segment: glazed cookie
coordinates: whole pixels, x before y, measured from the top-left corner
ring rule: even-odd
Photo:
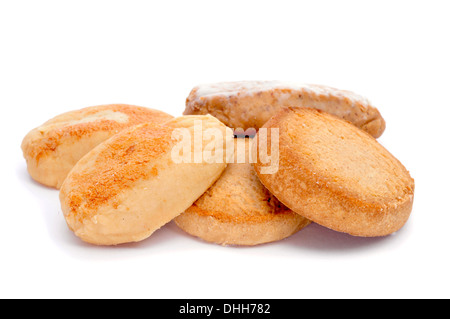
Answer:
[[[108,139],[122,130],[141,123],[162,123],[173,118],[172,116],[163,112],[142,107],[119,104],[90,107],[60,115],[45,123],[27,134],[22,143],[22,150],[27,163],[28,171],[32,178],[42,184],[59,189],[67,175],[76,163],[87,153],[102,142]]]
[[[263,165],[260,160],[254,165],[261,182],[282,202],[289,208],[312,221],[334,230],[357,236],[368,237],[384,236],[395,232],[402,228],[409,218],[412,209],[414,194],[414,181],[404,166],[369,134],[334,116],[317,110],[304,108],[285,108],[264,125],[268,130],[266,135],[262,129],[258,134],[258,142],[253,144],[253,155],[256,159],[256,152],[260,145],[271,145],[272,139],[279,135],[279,170],[273,174],[262,174]]]
[[[227,165],[228,160],[232,154],[232,131],[212,116],[185,116],[171,120],[163,125],[143,124],[121,132],[95,148],[79,161],[69,174],[62,187],[60,194],[61,206],[69,228],[84,241],[98,245],[113,245],[141,241],[187,209],[218,179]],[[205,133],[215,131],[215,143],[208,142],[208,138],[198,139],[199,134]],[[194,149],[193,154],[189,154],[192,145]],[[197,161],[199,153],[204,156]],[[216,156],[207,156],[210,152]]]
[[[225,245],[244,245],[251,246],[281,240],[295,233],[309,224],[308,220],[290,210],[278,201],[260,182],[249,159],[249,146],[251,140],[243,138],[236,138],[235,161],[229,165],[219,180],[199,199],[184,213],[175,219],[176,224],[182,229],[188,233],[209,242]],[[237,160],[239,156],[241,164]]]
[[[320,85],[310,85],[276,81],[244,81],[242,82],[230,82],[201,85],[192,90],[186,102],[185,115],[194,114],[210,114],[215,116],[229,127],[246,130],[260,128],[283,107],[289,106],[314,108],[325,111],[350,122],[377,138],[385,131],[385,122],[377,109],[373,107],[367,99],[354,93]]]

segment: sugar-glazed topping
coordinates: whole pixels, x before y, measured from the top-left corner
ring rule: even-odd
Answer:
[[[371,103],[365,98],[352,92],[321,85],[294,83],[296,82],[270,81],[242,81],[238,82],[224,82],[200,85],[196,87],[196,97],[198,98],[216,96],[221,95],[226,97],[251,95],[257,93],[277,89],[295,90],[320,96],[332,96],[340,98],[348,99],[353,102],[368,107]]]

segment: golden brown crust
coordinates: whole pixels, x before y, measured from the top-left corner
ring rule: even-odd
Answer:
[[[90,107],[62,114],[50,120],[27,134],[22,143],[23,152],[27,162],[30,175],[39,182],[47,186],[59,188],[70,170],[80,158],[97,145],[124,129],[143,123],[161,123],[170,120],[172,116],[160,111],[137,106],[117,104]]]
[[[412,209],[414,193],[414,181],[402,164],[373,138],[369,135],[350,124],[333,116],[313,109],[297,108],[284,108],[263,127],[279,129],[279,171],[275,174],[261,174],[261,168],[265,166],[259,161],[255,164],[255,168],[262,183],[283,203],[296,212],[317,223],[332,229],[358,236],[372,237],[388,235],[400,229],[407,221]],[[261,143],[271,143],[270,129],[267,138],[261,134],[257,135]],[[257,149],[256,142],[253,151]]]
[[[308,225],[309,221],[290,210],[277,200],[260,182],[249,160],[249,149],[251,142],[247,139],[235,139],[235,149],[245,149],[245,157],[240,164],[237,160],[237,152],[235,151],[235,161],[229,165],[220,178],[213,186],[184,213],[175,219],[178,226],[190,234],[208,241],[224,245],[255,245],[280,240],[289,236]]]
[[[85,161],[70,175],[71,194],[68,198],[68,202],[74,217],[80,220],[91,217],[97,211],[99,206],[114,199],[120,192],[131,187],[138,180],[158,175],[158,166],[148,169],[149,164],[161,155],[170,151],[175,142],[171,139],[172,128],[165,126],[146,123],[132,128],[112,137],[107,144],[100,147],[96,153],[87,158],[89,165],[84,165]],[[112,205],[117,206],[118,202]],[[95,173],[90,172],[95,169]],[[80,208],[83,203],[83,209]]]
[[[112,245],[143,240],[191,206],[220,176],[226,166],[226,160],[210,163],[203,161],[199,163],[177,163],[173,158],[172,150],[178,142],[173,135],[175,128],[186,128],[194,138],[194,123],[200,121],[203,132],[210,128],[216,128],[223,133],[224,139],[217,147],[225,149],[228,145],[226,141],[232,139],[232,132],[216,119],[210,116],[191,116],[177,118],[160,125],[148,123],[139,125],[121,132],[99,145],[80,160],[69,174],[62,187],[60,194],[61,206],[68,225],[83,241],[98,245]],[[204,140],[203,150],[208,146]],[[223,154],[228,154],[224,149]]]
[[[251,128],[258,129],[262,126],[283,107],[289,106],[314,108],[325,111],[350,122],[377,138],[385,131],[385,122],[378,110],[369,103],[366,99],[351,92],[319,85],[294,85],[276,81],[267,81],[247,82],[239,82],[219,83],[206,86],[198,86],[192,90],[186,102],[185,115],[194,114],[211,114],[230,127],[236,129],[240,128],[246,130]]]

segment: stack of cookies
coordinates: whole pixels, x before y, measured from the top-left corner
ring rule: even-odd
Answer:
[[[385,130],[385,122],[379,112],[365,98],[350,92],[323,86],[269,81],[207,84],[194,88],[187,100],[184,116],[175,118],[161,111],[128,105],[109,105],[92,107],[60,115],[30,132],[24,139],[22,147],[30,175],[41,184],[60,189],[61,206],[69,228],[82,240],[95,245],[115,245],[143,240],[172,220],[184,231],[203,240],[223,245],[255,245],[281,240],[299,231],[314,222],[336,231],[364,237],[386,236],[401,229],[410,217],[414,195],[414,181],[403,165],[376,140]]]

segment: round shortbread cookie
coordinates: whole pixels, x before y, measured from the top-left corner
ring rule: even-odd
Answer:
[[[98,146],[81,159],[69,174],[62,187],[60,194],[61,206],[69,228],[84,241],[98,245],[113,245],[141,241],[190,207],[220,176],[227,165],[227,161],[232,155],[232,131],[212,116],[184,116],[170,121],[162,125],[146,124],[139,125],[121,132]],[[215,144],[208,143],[207,139],[197,138],[202,134],[214,131],[216,135]],[[180,145],[188,145],[186,156],[179,161]],[[208,154],[210,150],[217,157],[200,157],[200,161],[195,161],[200,153]],[[177,130],[181,130],[184,137],[180,140]],[[188,154],[191,150],[193,144],[195,154]]]
[[[283,107],[307,107],[325,111],[348,121],[377,138],[384,132],[386,124],[379,111],[365,98],[352,92],[325,86],[276,81],[242,81],[240,82],[227,82],[201,85],[194,88],[187,99],[184,115],[195,114],[210,114],[216,117],[228,126],[237,130],[241,129],[245,131],[262,127],[265,123]]]
[[[28,171],[32,178],[41,184],[59,189],[73,166],[88,152],[101,143],[124,129],[143,123],[162,123],[174,117],[161,111],[131,105],[115,104],[90,107],[62,114],[50,120],[27,134],[22,143],[22,150],[27,163]]]
[[[282,202],[292,210],[314,222],[334,230],[357,236],[372,237],[388,235],[402,228],[409,218],[412,209],[414,194],[414,181],[403,165],[371,136],[353,125],[327,113],[305,108],[285,108],[264,125],[268,132],[260,130],[252,151],[254,157],[261,145],[270,145],[279,135],[279,170],[273,174],[263,174],[262,170],[265,166],[260,160],[254,165],[261,182]]]
[[[249,147],[251,140],[243,138],[235,138],[235,162],[230,164],[216,183],[184,213],[175,219],[175,223],[182,229],[188,233],[209,242],[225,245],[242,245],[251,246],[281,240],[293,234],[311,223],[306,219],[290,210],[277,200],[260,182],[249,159]]]

